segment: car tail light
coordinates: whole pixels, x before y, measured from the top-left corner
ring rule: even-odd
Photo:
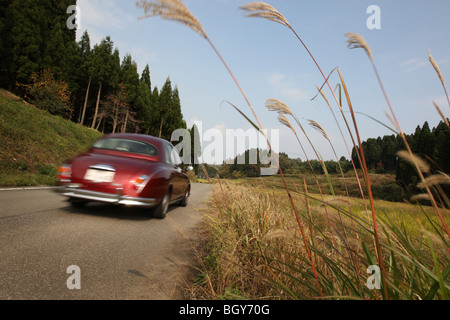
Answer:
[[[62,182],[70,182],[71,179],[72,169],[71,165],[63,165],[58,168],[58,180]]]
[[[141,176],[134,180],[133,183],[135,190],[138,190],[136,191],[141,192],[148,182],[149,181],[149,177],[146,175],[141,175]]]

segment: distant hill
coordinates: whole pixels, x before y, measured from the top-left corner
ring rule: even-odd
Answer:
[[[58,165],[68,159],[85,150],[97,139],[102,136],[100,132],[74,123],[57,116],[52,115],[29,104],[8,91],[0,89],[0,186],[25,186],[48,185],[54,184]]]

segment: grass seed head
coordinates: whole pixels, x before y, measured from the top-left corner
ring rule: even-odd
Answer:
[[[402,150],[398,151],[397,155],[401,158],[413,165],[415,165],[423,172],[430,172],[430,167],[428,163],[418,156],[414,154],[412,154],[405,150]]]
[[[417,184],[418,187],[422,189],[426,188],[426,186],[431,187],[436,185],[449,184],[450,184],[450,176],[446,174],[441,172],[442,173],[435,174],[430,176],[426,178],[421,182]]]
[[[240,7],[240,9],[246,11],[251,12],[246,17],[257,17],[267,19],[281,24],[290,28],[291,28],[289,23],[283,15],[270,5],[262,2],[253,2]]]
[[[144,9],[145,15],[138,18],[141,19],[149,17],[158,16],[165,20],[169,20],[181,23],[187,26],[199,34],[204,38],[207,38],[207,35],[199,21],[193,15],[181,0],[140,0],[136,2],[136,6]]]
[[[434,59],[431,54],[431,52],[429,49],[429,60],[432,65],[437,73],[440,80],[443,86],[445,86],[445,83],[444,78],[440,69],[438,65]]]
[[[428,195],[430,194],[424,193],[422,194],[418,194],[411,197],[411,201],[416,202],[414,201],[427,200],[431,200],[430,196]]]
[[[284,114],[279,112],[279,114],[278,118],[279,122],[291,129],[295,134],[296,132],[289,120]]]
[[[363,48],[365,50],[369,57],[372,62],[374,62],[373,56],[371,50],[369,46],[362,35],[355,33],[350,32],[345,34],[349,39],[347,40],[349,49],[359,48]]]
[[[316,87],[319,92],[326,102],[329,107],[331,107],[330,103],[322,89],[320,88],[316,85]]]
[[[287,114],[293,116],[293,114],[290,108],[283,102],[279,100],[275,99],[268,99],[266,102],[266,108],[270,111],[276,111],[283,114]]]
[[[312,127],[320,133],[325,137],[325,139],[329,140],[329,138],[326,132],[320,124],[313,120],[308,120],[308,121]]]

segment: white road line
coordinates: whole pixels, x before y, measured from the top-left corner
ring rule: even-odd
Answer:
[[[13,187],[11,188],[0,188],[0,191],[16,191],[33,190],[41,190],[54,189],[58,187]]]

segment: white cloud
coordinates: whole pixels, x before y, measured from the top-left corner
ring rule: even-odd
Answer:
[[[291,78],[279,73],[275,73],[267,77],[267,80],[270,85],[276,91],[284,98],[286,98],[297,101],[307,99],[308,96],[306,92],[296,86],[295,81]]]
[[[427,57],[425,58],[420,58],[422,59],[416,58],[411,58],[403,62],[401,65],[404,68],[408,71],[413,71],[420,68],[427,67],[431,67],[431,63],[429,61]],[[440,59],[442,60],[437,60],[436,63],[440,66],[447,65],[450,61],[449,59]]]
[[[401,66],[407,70],[408,71],[413,71],[419,68],[421,68],[427,66],[429,63],[430,62],[426,59],[410,58],[402,63]]]
[[[77,4],[79,6],[81,13],[81,24],[83,31],[87,29],[87,30],[99,28],[112,29],[110,28],[119,29],[123,29],[129,21],[137,19],[126,12],[115,2],[106,0],[79,0]]]

